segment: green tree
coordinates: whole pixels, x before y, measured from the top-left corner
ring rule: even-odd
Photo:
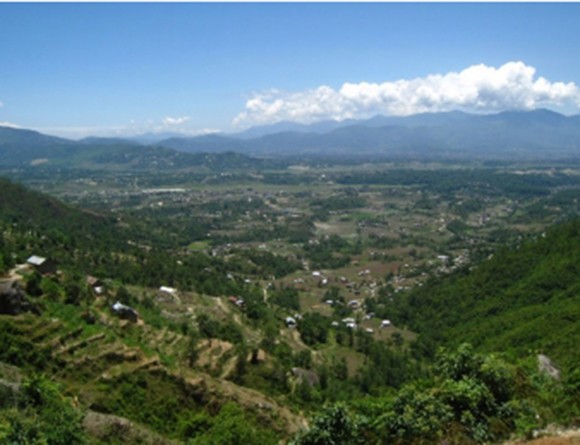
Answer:
[[[9,418],[10,426],[4,443],[15,444],[71,445],[88,443],[82,425],[83,414],[73,407],[72,403],[61,394],[57,386],[42,375],[35,375],[23,382],[18,399],[18,415],[13,415]]]
[[[318,415],[312,420],[312,426],[308,430],[298,434],[290,443],[292,445],[352,445],[365,444],[366,442],[361,430],[362,419],[350,414],[345,406],[341,404],[327,407]]]
[[[278,443],[278,439],[272,431],[268,431],[257,426],[253,420],[247,415],[244,412],[240,406],[230,402],[225,404],[221,409],[218,415],[212,419],[211,427],[188,442],[191,445],[219,444],[222,445],[274,445]]]

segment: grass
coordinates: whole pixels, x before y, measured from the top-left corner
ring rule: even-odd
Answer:
[[[207,241],[196,241],[191,243],[188,247],[189,250],[196,251],[204,251],[208,249],[210,245],[211,244]]]

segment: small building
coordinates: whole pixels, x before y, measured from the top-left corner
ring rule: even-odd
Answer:
[[[56,261],[39,256],[35,255],[31,255],[25,262],[30,265],[37,271],[41,274],[44,275],[52,274],[56,273],[57,269],[57,265]]]
[[[93,288],[98,286],[102,286],[102,284],[101,280],[96,277],[89,275],[86,278],[86,282],[89,286]]]
[[[348,306],[353,309],[357,309],[360,308],[361,305],[359,300],[351,300],[348,302]]]
[[[136,310],[117,301],[111,307],[112,312],[118,316],[119,318],[128,320],[134,323],[138,322],[139,316]]]
[[[386,319],[381,321],[380,328],[385,328],[391,326],[391,321]]]
[[[105,292],[105,288],[101,280],[93,276],[88,276],[86,277],[86,281],[87,285],[91,288],[96,295],[103,295]]]
[[[171,287],[165,286],[161,286],[159,289],[159,291],[166,293],[167,293],[173,296],[174,295],[177,293],[177,289]]]
[[[233,304],[237,304],[238,298],[239,297],[233,296],[229,296],[228,299],[229,302]]]
[[[285,320],[286,326],[291,329],[296,327],[297,323],[295,318],[288,316]]]
[[[448,264],[450,259],[451,258],[447,255],[437,255],[437,259],[444,264]]]

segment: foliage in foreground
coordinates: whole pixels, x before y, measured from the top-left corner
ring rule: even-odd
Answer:
[[[568,416],[577,416],[579,412],[577,397],[578,381],[572,376],[560,384],[540,375],[509,364],[494,355],[483,355],[475,353],[469,344],[463,344],[454,352],[440,350],[434,369],[436,376],[430,381],[418,381],[405,386],[392,396],[362,399],[353,403],[348,407],[342,404],[327,407],[313,419],[311,429],[302,432],[293,439],[292,445],[356,445],[360,443],[371,444],[423,444],[441,442],[462,444],[492,442],[502,440],[514,433],[525,436],[552,419],[544,417],[550,414],[540,406],[546,402],[547,394],[557,395],[560,399],[559,406],[566,406]]]
[[[62,445],[70,445],[87,443],[87,439],[82,427],[82,413],[74,407],[71,401],[62,395],[57,386],[45,377],[40,375],[34,375],[23,383],[20,390],[16,396],[4,399],[0,411],[0,443],[24,445],[31,444]]]

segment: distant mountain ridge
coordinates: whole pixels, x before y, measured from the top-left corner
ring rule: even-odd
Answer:
[[[122,160],[118,153],[125,153],[127,159],[144,158],[140,165],[144,167],[148,158],[151,162],[171,165],[177,157],[183,165],[187,158],[173,152],[222,154],[229,152],[258,157],[319,156],[350,156],[413,157],[511,158],[518,157],[545,158],[557,156],[564,157],[576,157],[580,155],[580,115],[567,116],[545,109],[531,111],[507,111],[495,114],[471,114],[459,111],[420,114],[409,116],[377,116],[364,120],[326,121],[309,124],[286,122],[254,127],[237,134],[216,133],[192,137],[183,137],[176,134],[151,134],[125,138],[105,138],[91,137],[76,141],[45,135],[34,131],[0,127],[0,163],[18,163],[41,162],[46,159],[62,162],[91,158],[90,150],[100,152],[99,158],[110,156]],[[161,140],[157,140],[163,136],[171,136]],[[165,162],[167,156],[173,160]]]
[[[153,145],[142,145],[136,142],[117,138],[103,138],[91,137],[76,141],[45,135],[35,131],[0,126],[0,167],[46,166],[64,168],[142,170],[156,169],[173,170],[193,167],[216,171],[227,169],[261,167],[266,161],[252,158],[241,153],[223,152],[215,149],[213,153],[187,153],[170,148]]]
[[[207,136],[188,138],[173,138],[160,141],[156,144],[186,152],[208,151],[213,152],[228,150],[258,156],[317,155],[327,156],[336,155],[422,156],[509,157],[526,155],[534,157],[565,156],[577,156],[580,152],[580,115],[568,117],[549,110],[539,109],[531,111],[510,111],[485,115],[471,114],[458,111],[439,113],[427,113],[401,117],[375,116],[367,120],[327,121],[310,124],[283,122],[268,126],[255,127],[241,133],[228,135],[216,134],[211,136],[211,141]]]

